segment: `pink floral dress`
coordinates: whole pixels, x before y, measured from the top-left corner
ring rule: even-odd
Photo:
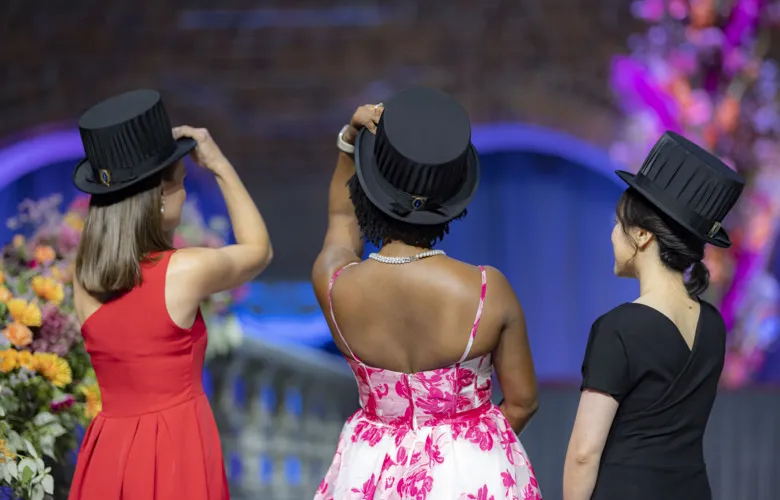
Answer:
[[[358,382],[361,408],[348,419],[342,431],[333,461],[315,496],[315,500],[361,500],[376,499],[399,500],[538,500],[542,498],[531,464],[522,445],[499,409],[490,402],[492,369],[490,353],[467,361],[478,327],[486,293],[486,272],[481,266],[482,276],[481,295],[477,313],[466,348],[460,361],[449,367],[409,374],[367,366],[352,353],[336,323],[331,297],[332,286],[340,271],[331,278],[329,293],[330,310],[336,330],[352,358],[347,358]]]

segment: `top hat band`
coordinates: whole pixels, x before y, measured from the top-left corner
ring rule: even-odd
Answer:
[[[86,180],[91,183],[96,184],[100,184],[107,187],[117,184],[121,184],[132,181],[141,175],[158,166],[170,158],[176,150],[176,142],[172,140],[169,147],[164,150],[156,152],[153,156],[149,157],[129,168],[111,169],[101,165],[96,165],[89,160],[92,167],[91,171],[91,175],[87,175]]]

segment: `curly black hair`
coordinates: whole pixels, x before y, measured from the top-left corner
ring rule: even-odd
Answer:
[[[432,248],[448,234],[450,221],[434,225],[420,225],[407,223],[391,217],[380,210],[369,200],[358,180],[357,175],[353,175],[347,183],[358,223],[365,241],[379,247],[391,242],[400,242],[412,246],[424,248]],[[459,220],[467,214],[465,210],[452,220]]]

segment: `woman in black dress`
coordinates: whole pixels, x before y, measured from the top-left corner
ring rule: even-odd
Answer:
[[[721,161],[681,136],[668,132],[656,144],[636,176],[620,171],[616,173],[630,186],[617,203],[617,222],[612,234],[616,275],[639,279],[640,295],[636,301],[619,306],[593,322],[582,368],[582,393],[566,458],[563,484],[565,500],[710,500],[711,494],[703,457],[702,442],[723,366],[726,346],[726,330],[720,313],[711,305],[697,298],[708,286],[709,273],[702,261],[706,243],[728,248],[730,240],[720,224],[741,193],[745,182]]]

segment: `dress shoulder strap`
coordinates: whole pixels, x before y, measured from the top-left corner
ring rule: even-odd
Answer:
[[[459,363],[465,361],[470,353],[477,332],[481,317],[484,305],[484,301],[486,296],[487,278],[486,271],[484,266],[479,266],[481,273],[481,288],[480,297],[475,319],[471,330],[467,345]]]
[[[339,328],[336,319],[332,299],[332,291],[336,278],[340,275],[343,270],[356,264],[359,262],[352,262],[337,270],[330,279],[328,289],[328,300],[330,315],[337,334],[351,357],[357,362],[362,363],[356,355],[352,351]]]

